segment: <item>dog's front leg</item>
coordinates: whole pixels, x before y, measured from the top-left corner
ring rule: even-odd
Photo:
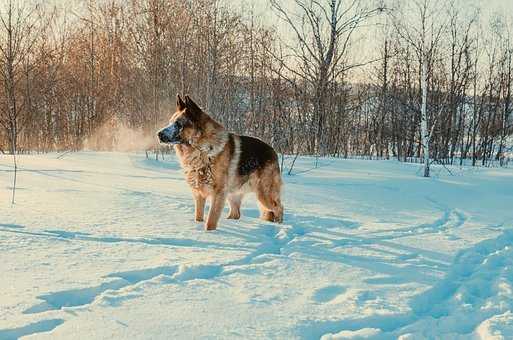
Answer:
[[[193,194],[195,201],[195,220],[198,222],[202,222],[204,219],[205,198],[199,193],[195,193]]]
[[[223,192],[214,192],[212,198],[211,206],[209,212],[205,226],[206,230],[215,230],[225,204],[226,194]]]

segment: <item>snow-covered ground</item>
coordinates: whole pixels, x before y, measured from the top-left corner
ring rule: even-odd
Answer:
[[[82,152],[58,159],[56,154],[21,157],[16,206],[10,207],[11,159],[5,155],[0,160],[0,339],[30,338],[43,339],[84,339],[265,338],[288,339],[346,338],[405,339],[440,338],[444,339],[478,337],[496,339],[513,337],[513,169],[450,168],[451,173],[435,166],[431,180],[420,177],[419,166],[388,161],[322,160],[315,170],[313,158],[299,158],[293,176],[285,176],[285,224],[279,225],[259,221],[255,199],[247,197],[241,221],[222,220],[217,232],[204,232],[202,224],[193,221],[193,203],[176,160],[171,155],[166,163],[145,159],[144,155]]]

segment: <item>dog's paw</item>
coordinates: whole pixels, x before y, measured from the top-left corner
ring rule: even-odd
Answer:
[[[232,213],[230,213],[227,217],[227,219],[232,219],[236,220],[240,219],[240,214]]]
[[[212,231],[216,230],[217,226],[217,225],[210,223],[206,222],[208,223],[205,223],[205,230],[208,231]]]
[[[205,220],[201,217],[196,217],[195,220],[197,222],[202,222]]]
[[[272,211],[266,211],[261,213],[260,218],[261,219],[265,221],[271,222],[275,222],[275,217]]]

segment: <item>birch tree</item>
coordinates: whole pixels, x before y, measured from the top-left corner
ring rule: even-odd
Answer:
[[[420,71],[419,79],[420,97],[420,141],[422,149],[422,154],[424,166],[424,177],[430,177],[430,142],[434,124],[430,122],[430,118],[436,119],[435,116],[429,118],[428,111],[428,81],[429,75],[433,70],[434,57],[446,25],[442,13],[442,7],[439,2],[433,5],[433,2],[428,0],[412,0],[392,13],[394,25],[398,34],[406,43],[412,47],[416,54]]]

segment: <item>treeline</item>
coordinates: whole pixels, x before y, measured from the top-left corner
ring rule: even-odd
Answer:
[[[132,131],[134,136],[153,136],[156,129],[165,123],[173,111],[176,93],[189,93],[208,112],[230,129],[240,133],[255,135],[273,144],[279,152],[290,154],[393,157],[403,160],[422,156],[427,142],[431,159],[447,162],[465,158],[484,165],[491,160],[503,160],[511,151],[512,119],[511,115],[512,59],[513,50],[510,21],[499,15],[483,17],[479,9],[467,5],[467,1],[389,1],[376,6],[375,1],[353,0],[290,0],[286,7],[282,1],[270,0],[273,12],[283,24],[284,29],[277,29],[274,22],[257,17],[251,7],[231,7],[219,0],[89,0],[74,8],[65,10],[42,5],[38,2],[11,0],[0,5],[0,150],[5,153],[20,152],[91,149],[113,150],[118,144],[116,130]],[[140,149],[157,148],[154,144],[141,138]],[[423,78],[426,92],[423,100]]]
[[[0,90],[2,130],[0,136],[0,150],[79,150],[87,141],[88,147],[110,149],[108,132],[120,125],[153,134],[170,116],[174,109],[176,92],[190,93],[210,112],[230,127],[244,128],[240,122],[244,121],[246,112],[242,112],[242,86],[248,86],[249,79],[240,75],[253,74],[253,86],[256,98],[258,86],[265,86],[267,67],[262,45],[272,43],[269,31],[244,22],[242,17],[213,0],[184,1],[180,0],[163,0],[103,1],[85,1],[82,7],[67,11],[34,5],[29,1],[12,1],[2,5],[0,33],[0,55],[2,88]]]

